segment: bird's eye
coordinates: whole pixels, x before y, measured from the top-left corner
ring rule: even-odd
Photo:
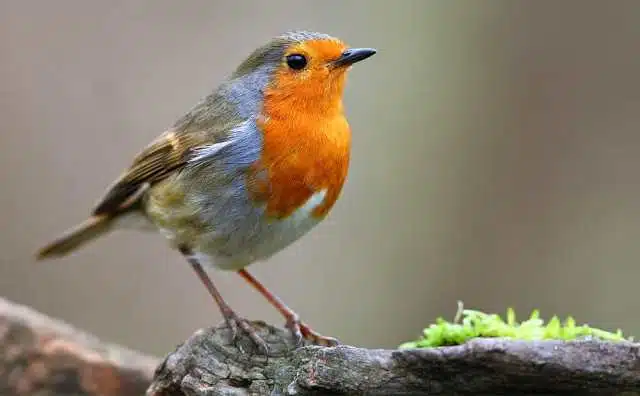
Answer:
[[[292,69],[296,70],[300,70],[304,68],[307,64],[307,59],[304,55],[298,54],[291,54],[286,57],[286,61],[288,66]]]

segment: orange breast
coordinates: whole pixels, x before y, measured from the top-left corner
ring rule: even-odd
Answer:
[[[268,214],[276,218],[283,218],[289,215],[302,205],[316,192],[326,190],[326,195],[322,203],[314,210],[313,215],[319,217],[325,216],[335,203],[340,193],[347,174],[350,154],[350,130],[341,107],[335,111],[316,111],[303,106],[293,107],[285,101],[265,100],[264,115],[258,125],[263,132],[264,150],[260,160],[251,175],[250,189],[255,199],[266,200]]]

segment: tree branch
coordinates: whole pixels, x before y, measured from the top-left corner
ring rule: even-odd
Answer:
[[[412,350],[365,349],[346,346],[327,348],[311,346],[295,349],[287,332],[259,322],[253,322],[270,348],[269,358],[259,355],[248,340],[241,339],[239,345],[243,353],[229,341],[229,332],[225,325],[198,331],[161,362],[155,359],[115,345],[105,344],[94,337],[29,309],[0,299],[0,395],[71,395],[142,396],[147,389],[147,396],[248,395],[452,395],[640,395],[640,345],[628,342],[613,343],[589,340],[567,342],[555,341],[532,342],[497,339],[478,339],[459,346]]]
[[[288,333],[260,322],[254,323],[270,347],[270,359],[254,354],[250,344],[243,340],[243,348],[250,354],[242,354],[228,342],[228,330],[225,326],[199,331],[169,355],[159,368],[149,392],[150,396],[217,395],[325,395],[330,394],[353,395],[535,395],[640,395],[640,345],[627,342],[612,343],[590,340],[566,342],[556,341],[541,341],[533,342],[496,339],[478,339],[459,346],[426,349],[404,350],[365,349],[346,346],[329,348],[313,346],[293,349]]]
[[[158,360],[116,345],[107,344],[60,321],[49,318],[31,309],[0,298],[0,395],[27,395],[50,396],[66,395],[89,396],[97,395],[106,396],[143,395],[150,383]]]

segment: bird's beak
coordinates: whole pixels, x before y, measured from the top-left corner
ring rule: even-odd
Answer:
[[[351,48],[346,50],[336,59],[331,62],[330,66],[335,68],[340,67],[345,67],[368,58],[375,54],[376,50],[372,48]]]

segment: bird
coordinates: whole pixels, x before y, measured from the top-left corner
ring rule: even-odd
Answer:
[[[374,55],[375,48],[352,48],[336,36],[307,30],[292,30],[276,36],[249,54],[232,73],[139,152],[124,171],[108,188],[84,222],[68,230],[38,251],[35,259],[42,260],[66,256],[87,243],[115,230],[132,228],[158,232],[164,236],[172,248],[184,257],[216,303],[229,329],[234,343],[242,333],[266,353],[267,345],[253,325],[236,313],[224,299],[208,274],[208,270],[235,271],[279,311],[297,346],[305,340],[318,345],[338,345],[338,339],[317,332],[247,270],[248,265],[268,259],[306,234],[326,217],[341,194],[349,169],[352,131],[345,115],[343,96],[347,75],[353,65]]]

